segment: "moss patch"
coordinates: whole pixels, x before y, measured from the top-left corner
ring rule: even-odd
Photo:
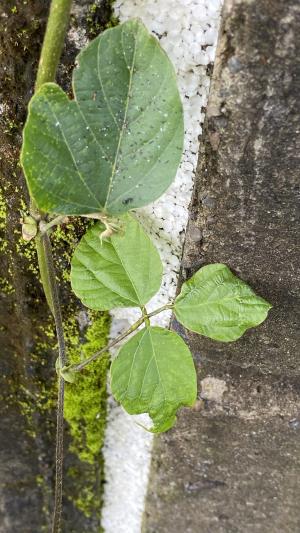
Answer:
[[[102,491],[102,475],[101,468],[102,464],[101,451],[103,445],[106,420],[106,380],[109,361],[108,353],[101,358],[97,360],[80,373],[75,384],[66,383],[65,404],[65,417],[70,427],[70,432],[72,439],[70,443],[70,451],[75,454],[81,463],[85,463],[88,470],[94,473],[84,483],[80,482],[76,484],[78,493],[74,495],[74,503],[87,517],[96,514],[101,515]],[[76,326],[73,320],[69,320],[66,337],[69,346],[68,355],[70,363],[77,363],[91,355],[106,345],[107,341],[110,321],[107,313],[89,313],[88,318],[93,323],[88,327],[83,343],[78,335]],[[78,477],[79,470],[74,466],[69,469],[68,475],[74,478]],[[95,491],[95,482],[98,487]]]
[[[113,8],[114,0],[99,0],[92,3],[88,8],[88,12],[86,18],[87,29],[88,37],[91,39],[97,36],[101,32],[110,27],[116,26],[118,23],[118,19],[114,15]]]
[[[95,361],[79,374],[76,383],[66,385],[65,417],[70,425],[70,431],[73,439],[70,448],[82,461],[86,461],[92,464],[102,448],[106,415],[106,375],[109,362],[108,353]],[[68,354],[70,363],[77,363],[104,347],[107,343],[110,319],[106,313],[90,317],[94,320],[86,333],[85,342],[79,345],[79,339],[75,332],[71,334],[73,326],[69,323],[67,338],[69,345]]]

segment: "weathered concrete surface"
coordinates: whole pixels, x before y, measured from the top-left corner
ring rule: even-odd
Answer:
[[[28,194],[18,161],[27,104],[32,94],[39,55],[49,8],[50,0],[37,0],[33,2],[21,0],[1,0],[0,5],[0,270],[0,527],[0,533],[37,533],[50,530],[53,496],[55,441],[56,374],[54,365],[57,355],[53,321],[45,300],[39,280],[34,242],[26,245],[21,238],[20,211],[28,207]],[[81,460],[78,442],[88,425],[82,416],[76,438],[71,438],[69,425],[66,429],[64,500],[64,530],[68,533],[99,532],[103,481],[101,450],[94,461]],[[67,277],[70,255],[84,228],[84,224],[76,222],[74,226],[62,228],[53,235],[55,261],[60,279],[60,288],[69,352],[74,352],[85,339],[86,327],[81,327],[76,318],[83,309],[71,293]],[[94,37],[111,18],[111,0],[74,0],[71,22],[72,34],[67,38],[58,76],[59,83],[68,91],[75,57],[81,44],[71,36]],[[105,419],[105,369],[103,365],[104,376],[99,375],[98,404]],[[68,450],[69,443],[73,451]]]
[[[143,529],[144,533],[283,533],[300,532],[300,376],[299,299],[300,227],[299,223],[300,103],[300,6],[298,0],[225,0],[222,24],[206,122],[200,153],[198,172],[182,266],[182,281],[202,265],[213,262],[225,262],[274,306],[266,323],[254,330],[247,332],[237,343],[223,344],[186,333],[174,322],[174,327],[187,337],[195,357],[202,393],[195,409],[182,411],[175,429],[156,440],[152,470]]]

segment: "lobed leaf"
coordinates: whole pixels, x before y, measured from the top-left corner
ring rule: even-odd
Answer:
[[[24,130],[24,140],[21,159],[30,193],[41,210],[55,213],[79,215],[102,212],[112,215],[124,213],[134,208],[146,205],[159,197],[173,181],[181,157],[183,145],[183,114],[173,66],[156,38],[150,35],[144,25],[138,20],[131,20],[113,28],[107,30],[91,42],[78,56],[78,66],[73,73],[74,101],[69,100],[66,94],[55,83],[46,83],[31,99],[27,121]]]
[[[137,414],[148,413],[153,421],[152,433],[166,431],[174,425],[176,418],[176,411],[182,406],[192,406],[195,402],[197,393],[196,374],[192,356],[189,349],[180,336],[174,332],[158,327],[145,327],[129,340],[120,350],[117,357],[113,362],[111,368],[111,388],[115,397],[129,414]]]
[[[147,303],[158,290],[162,279],[162,265],[160,257],[150,239],[134,216],[127,214],[121,218],[122,227],[120,232],[114,234],[108,238],[100,239],[100,235],[104,228],[102,224],[98,223],[91,227],[81,240],[74,253],[71,264],[71,284],[74,292],[86,306],[92,309],[107,310],[117,307],[140,307]]]
[[[269,310],[272,306],[265,300],[259,296],[244,282],[232,273],[225,264],[212,264],[203,267],[189,280],[183,284],[181,291],[175,302],[174,310],[176,317],[186,328],[216,340],[228,342],[238,339],[248,329],[258,325],[266,319]]]

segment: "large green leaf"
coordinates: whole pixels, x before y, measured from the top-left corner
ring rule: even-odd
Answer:
[[[188,281],[183,284],[181,291],[175,302],[174,312],[177,318],[186,328],[216,340],[227,342],[236,340],[249,328],[256,326],[264,321],[271,306],[267,301],[256,295],[248,285],[233,274],[225,264],[212,264],[203,267]]]
[[[30,102],[28,119],[24,131],[24,140],[21,159],[30,192],[40,209],[47,212],[79,215],[96,212],[105,212],[109,214],[120,214],[134,208],[146,205],[161,195],[174,179],[181,156],[183,143],[183,114],[173,66],[157,40],[150,35],[140,20],[132,20],[106,31],[90,43],[78,56],[78,65],[73,74],[74,101],[70,101],[65,93],[54,83],[45,84]]]
[[[121,218],[121,230],[110,237],[100,239],[100,235],[104,228],[102,224],[97,223],[89,229],[80,242],[75,251],[71,265],[71,282],[73,290],[86,306],[92,309],[107,310],[117,307],[133,307],[145,305],[159,289],[162,277],[162,264],[158,252],[138,221],[131,215],[127,214]]]
[[[188,347],[181,338],[175,333],[159,327],[146,327],[140,331],[121,348],[111,367],[111,388],[115,397],[129,414],[135,414],[148,413],[152,419],[154,424],[151,431],[156,432],[166,431],[174,425],[178,408],[182,406],[192,406],[195,402],[197,393],[196,374],[192,357]]]

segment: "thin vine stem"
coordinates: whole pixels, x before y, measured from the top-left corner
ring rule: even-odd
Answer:
[[[67,367],[69,371],[78,372],[82,370],[92,362],[99,358],[106,352],[124,339],[132,333],[141,325],[145,322],[148,327],[150,324],[149,319],[165,310],[172,309],[174,305],[173,303],[169,303],[157,309],[150,313],[145,313],[145,308],[143,308],[144,313],[142,317],[135,322],[128,330],[121,334],[112,341],[106,346],[91,356],[80,363],[75,365],[71,365]]]
[[[52,0],[49,13],[46,31],[41,52],[35,86],[35,92],[45,83],[55,81],[56,73],[62,51],[69,20],[72,0]],[[36,245],[41,279],[47,301],[54,318],[58,343],[59,363],[63,367],[66,363],[66,355],[63,325],[51,245],[47,232],[39,235],[36,239]],[[54,505],[52,527],[52,533],[59,533],[61,528],[62,502],[63,476],[64,434],[64,378],[59,375],[58,382],[56,448],[56,463],[55,482]],[[32,197],[30,203],[30,213],[39,223],[43,218],[43,213],[39,211]]]
[[[62,510],[63,467],[64,433],[64,380],[62,376],[59,376],[58,381],[57,414],[56,439],[56,461],[55,484],[54,505],[52,529],[52,533],[58,533],[60,529]],[[40,237],[45,253],[48,282],[52,298],[53,310],[53,314],[55,322],[57,336],[59,357],[59,361],[61,365],[66,365],[66,351],[62,317],[57,285],[50,239],[47,233]]]

